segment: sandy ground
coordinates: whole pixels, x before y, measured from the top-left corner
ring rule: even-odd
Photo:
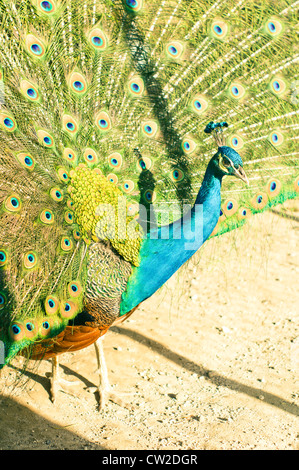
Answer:
[[[0,449],[145,449],[165,450],[208,449],[282,449],[299,450],[299,342],[298,307],[299,252],[298,247],[299,224],[294,220],[271,213],[253,217],[245,229],[209,241],[196,257],[158,293],[142,305],[129,320],[106,335],[104,345],[111,384],[127,404],[126,408],[110,402],[100,414],[97,409],[96,395],[88,391],[88,386],[97,384],[96,359],[93,345],[85,350],[61,356],[62,374],[70,380],[79,380],[79,384],[73,388],[73,394],[60,392],[55,405],[49,399],[49,380],[44,375],[52,369],[50,361],[43,361],[36,372],[34,367],[25,374],[26,384],[12,385],[22,366],[22,358],[16,359],[12,366],[3,370],[0,382],[2,393],[0,405]]]

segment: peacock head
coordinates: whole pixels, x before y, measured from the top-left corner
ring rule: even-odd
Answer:
[[[222,122],[218,123],[210,122],[203,131],[208,134],[212,134],[215,140],[218,147],[218,150],[216,154],[213,158],[211,162],[216,168],[215,169],[216,173],[221,177],[228,175],[232,175],[240,179],[248,185],[250,184],[243,168],[243,163],[241,157],[235,150],[230,147],[224,145],[223,130],[229,126],[226,122]]]
[[[241,158],[239,154],[233,149],[227,146],[222,146],[218,148],[218,151],[215,157],[215,162],[218,167],[219,171],[221,172],[222,176],[231,175],[236,177],[240,179],[249,185],[249,181],[247,177],[243,168],[243,163]]]

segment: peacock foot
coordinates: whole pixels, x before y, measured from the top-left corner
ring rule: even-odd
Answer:
[[[81,382],[77,381],[69,381],[60,377],[59,366],[59,361],[57,356],[52,359],[52,373],[46,375],[50,378],[50,398],[53,403],[55,403],[57,396],[57,395],[59,391],[73,395],[71,392],[71,388],[77,385]]]
[[[94,343],[95,347],[97,359],[98,367],[95,372],[99,374],[99,385],[95,386],[87,387],[87,390],[98,395],[98,399],[99,411],[102,411],[109,401],[110,401],[124,408],[131,410],[134,408],[131,405],[122,400],[119,393],[112,392],[111,387],[109,381],[107,368],[104,354],[103,345],[103,338],[101,337]]]
[[[110,401],[120,406],[129,410],[133,410],[133,407],[121,398],[119,393],[112,392],[109,386],[109,389],[104,388],[101,385],[97,386],[93,386],[87,387],[87,389],[90,393],[94,393],[97,397],[98,405],[98,411],[101,412],[105,407],[109,401]]]

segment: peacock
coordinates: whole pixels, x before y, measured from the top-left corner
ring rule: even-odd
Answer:
[[[0,340],[5,352],[3,368],[18,354],[34,360],[53,359],[51,394],[54,401],[60,384],[58,355],[95,344],[100,371],[100,392],[102,405],[109,392],[101,339],[111,326],[123,321],[160,288],[208,239],[242,227],[250,217],[299,195],[298,159],[298,45],[296,41],[297,1],[286,0],[61,0],[0,0],[1,29],[0,42],[0,168]]]

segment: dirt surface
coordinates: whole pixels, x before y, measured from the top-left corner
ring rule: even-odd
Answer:
[[[126,408],[110,402],[100,414],[97,410],[96,395],[86,388],[97,384],[96,359],[93,346],[81,351],[61,356],[61,369],[63,377],[80,382],[73,389],[74,396],[60,391],[55,405],[49,400],[49,381],[45,374],[51,371],[51,362],[43,361],[36,370],[32,364],[18,387],[13,385],[24,359],[18,358],[2,371],[0,382],[2,394],[0,407],[0,449],[145,449],[166,450],[207,449],[299,449],[299,390],[298,377],[299,365],[298,282],[299,277],[298,246],[299,225],[296,220],[270,213],[251,218],[246,228],[209,241],[184,269],[174,276],[160,292],[142,304],[130,319],[106,335],[104,346],[112,389],[128,404]]]

